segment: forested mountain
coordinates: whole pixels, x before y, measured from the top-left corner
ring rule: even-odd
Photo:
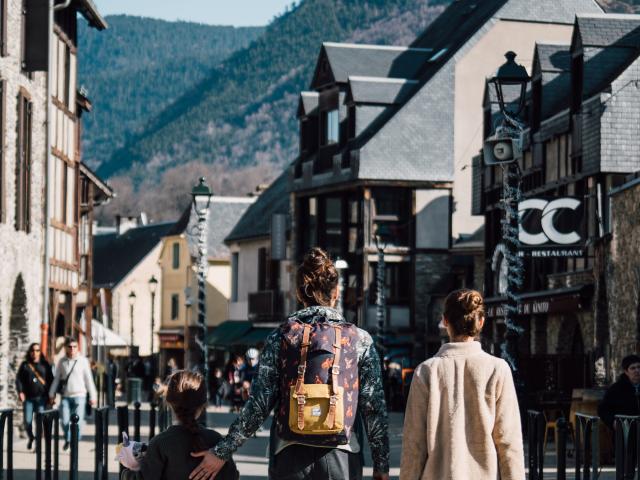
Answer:
[[[407,45],[443,10],[450,0],[302,0],[298,5],[275,19],[261,36],[247,48],[234,53],[200,82],[155,116],[144,131],[138,133],[99,166],[99,173],[109,179],[120,196],[102,214],[136,214],[142,208],[154,218],[175,218],[186,203],[191,185],[199,175],[207,175],[217,194],[244,194],[258,184],[271,179],[297,155],[298,129],[295,116],[298,93],[308,87],[322,41],[331,41]],[[609,0],[611,10],[631,5],[631,1]]]
[[[630,13],[635,14],[640,13],[640,0],[599,0],[599,2],[607,12],[616,13]]]
[[[84,22],[80,22],[79,41],[80,58],[79,67],[80,84],[86,88],[94,106],[94,113],[83,117],[83,158],[90,165],[95,167],[107,160],[114,152],[146,127],[147,122],[192,87],[210,74],[212,69],[232,53],[247,46],[264,32],[264,27],[235,28],[224,26],[214,26],[183,22],[169,22],[146,18],[119,15],[105,17],[110,27],[101,33],[90,27]]]

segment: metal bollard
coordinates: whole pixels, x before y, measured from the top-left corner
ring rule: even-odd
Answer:
[[[94,480],[108,480],[108,449],[109,439],[108,432],[110,407],[103,407],[95,409],[95,461]]]
[[[60,412],[56,409],[52,409],[42,412],[36,412],[34,418],[36,425],[36,437],[35,441],[36,449],[36,480],[42,480],[44,474],[44,480],[58,480],[59,476],[59,466]],[[44,463],[43,460],[43,440],[44,442]]]
[[[137,401],[134,404],[134,414],[133,418],[134,426],[134,440],[140,442],[141,418],[141,403]]]
[[[558,443],[556,446],[557,472],[557,480],[566,480],[566,462],[567,444],[568,422],[563,416],[557,420],[556,424]]]
[[[1,409],[0,412],[0,480],[5,480],[4,451],[4,444],[5,432],[6,430],[7,446],[6,450],[7,454],[6,477],[7,480],[13,480],[13,419],[13,409]]]
[[[155,435],[156,422],[157,406],[155,402],[151,402],[150,406],[149,421],[149,440],[151,440]]]
[[[129,434],[129,413],[127,404],[116,408],[117,416],[118,432],[117,437],[117,443],[120,443],[122,440],[122,432]],[[120,475],[122,475],[124,468],[121,464],[119,468]]]
[[[79,417],[76,413],[71,416],[70,431],[71,435],[70,448],[70,457],[69,476],[69,480],[78,480],[78,462],[79,434]]]
[[[546,421],[542,412],[532,410],[528,410],[527,415],[528,420],[527,424],[528,428],[527,431],[529,447],[528,457],[529,471],[529,480],[543,480],[544,452],[544,430],[546,427]]]
[[[591,480],[598,474],[599,460],[599,417],[576,413],[575,450],[575,462],[576,466],[575,473],[575,480]]]

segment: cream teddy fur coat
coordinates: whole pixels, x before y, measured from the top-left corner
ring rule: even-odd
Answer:
[[[443,345],[435,356],[422,363],[415,371],[410,390],[405,416],[400,480],[497,480],[499,471],[501,480],[525,480],[525,472],[522,433],[519,409],[511,371],[506,362],[483,351],[479,342],[454,342]]]

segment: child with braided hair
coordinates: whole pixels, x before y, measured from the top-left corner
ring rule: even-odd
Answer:
[[[199,464],[199,459],[193,457],[191,453],[213,448],[222,437],[219,433],[201,426],[197,420],[206,408],[207,401],[206,388],[203,376],[199,373],[183,370],[171,375],[168,381],[166,399],[173,412],[177,422],[151,440],[144,454],[131,455],[125,464],[124,446],[118,454],[118,459],[131,469],[125,471],[122,480],[173,480],[188,479],[190,472]],[[233,461],[227,462],[216,478],[220,480],[238,480],[239,474]]]

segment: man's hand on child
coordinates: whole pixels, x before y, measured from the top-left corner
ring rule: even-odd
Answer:
[[[219,458],[209,451],[202,451],[200,452],[190,453],[194,457],[203,457],[201,462],[192,472],[189,477],[190,480],[213,480],[225,464],[225,461]]]

